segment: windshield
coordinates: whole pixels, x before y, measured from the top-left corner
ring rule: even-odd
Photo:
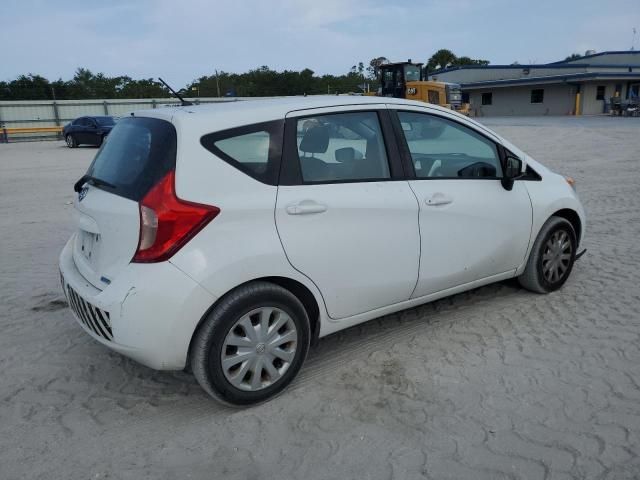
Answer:
[[[405,66],[405,78],[407,82],[412,81],[419,81],[420,79],[420,69],[418,66],[414,65],[409,65]]]
[[[175,167],[176,151],[176,133],[172,124],[164,120],[140,117],[129,117],[119,121],[106,139],[88,170],[86,174],[115,186],[106,190],[110,192],[133,200],[138,201],[167,173]]]
[[[96,122],[100,125],[103,126],[110,126],[115,125],[115,121],[113,117],[105,116],[103,117],[95,117]]]

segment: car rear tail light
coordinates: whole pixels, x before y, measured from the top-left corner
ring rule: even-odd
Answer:
[[[182,200],[177,197],[175,191],[175,172],[171,171],[156,184],[140,202],[140,236],[137,250],[132,261],[139,263],[150,263],[168,260],[174,254],[220,213],[220,209],[214,206],[205,205]]]

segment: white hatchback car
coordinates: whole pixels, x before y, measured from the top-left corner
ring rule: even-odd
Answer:
[[[262,401],[281,391],[297,374],[313,340],[368,320],[486,284],[514,277],[526,288],[541,293],[559,289],[570,274],[585,231],[585,214],[569,179],[553,173],[483,125],[451,111],[428,104],[386,98],[329,96],[250,101],[141,111],[118,122],[87,172],[76,184],[75,215],[78,228],[61,253],[60,267],[64,292],[80,325],[98,342],[155,369],[183,369],[190,366],[200,384],[210,395],[227,404],[244,405]]]

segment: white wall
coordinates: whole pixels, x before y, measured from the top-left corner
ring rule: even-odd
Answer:
[[[576,88],[568,85],[542,85],[538,86],[529,86],[507,87],[473,90],[469,91],[472,113],[476,116],[545,115],[567,115],[572,113],[575,107],[575,98]],[[544,96],[543,103],[537,104],[531,104],[531,89],[544,88]],[[492,105],[480,105],[483,92],[492,92]]]
[[[610,97],[614,96],[616,83],[622,85],[622,90],[620,94],[624,99],[626,88],[626,81],[610,82],[612,81],[606,82],[598,81],[596,82],[583,84],[581,90],[581,104],[582,102],[581,112],[583,115],[604,114],[604,105],[609,103]],[[596,100],[598,86],[605,86],[605,91],[604,100]]]

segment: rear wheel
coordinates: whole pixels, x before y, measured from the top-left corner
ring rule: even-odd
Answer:
[[[522,275],[518,279],[520,284],[525,288],[538,293],[547,293],[559,289],[567,280],[572,270],[575,259],[577,244],[576,233],[570,222],[563,218],[552,216],[543,226],[532,248],[526,268]]]
[[[79,145],[78,144],[75,138],[72,134],[67,134],[65,137],[65,139],[66,143],[69,148],[75,148]]]
[[[289,291],[277,285],[266,282],[254,282],[238,288],[227,295],[209,314],[195,335],[191,350],[191,368],[199,384],[212,396],[223,403],[237,406],[254,404],[267,400],[280,392],[293,380],[303,363],[309,347],[310,331],[308,316],[301,302]]]

